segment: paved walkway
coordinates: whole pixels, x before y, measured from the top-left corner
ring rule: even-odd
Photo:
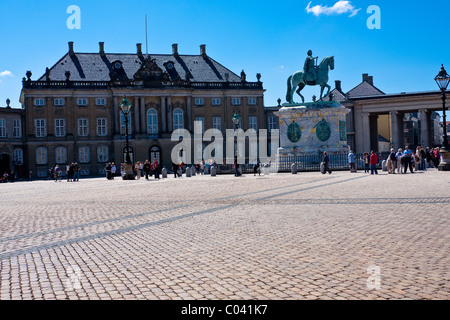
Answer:
[[[98,179],[82,179],[78,182],[38,181],[0,184],[1,199],[0,220],[0,299],[287,299],[450,299],[450,173],[432,170],[424,172],[390,175],[385,172],[372,176],[364,173],[334,172],[330,175],[317,173],[282,174],[263,176],[195,176],[191,178],[131,181]]]

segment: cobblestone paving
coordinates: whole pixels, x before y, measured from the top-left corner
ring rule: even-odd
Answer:
[[[450,299],[450,173],[431,170],[424,172],[390,175],[384,172],[374,176],[362,173],[336,172],[326,176],[319,173],[282,174],[263,176],[198,176],[147,181],[143,179],[132,181],[97,179],[83,179],[76,183],[45,181],[21,182],[1,184],[0,237],[0,299],[266,299]]]

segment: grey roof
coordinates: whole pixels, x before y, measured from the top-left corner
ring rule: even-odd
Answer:
[[[353,98],[363,96],[369,96],[384,95],[384,92],[383,92],[371,84],[366,81],[363,81],[363,82],[348,92],[347,94],[349,98]]]
[[[121,61],[126,76],[131,80],[141,66],[141,62],[146,58],[146,54],[139,56],[136,54],[119,54],[81,53],[67,54],[54,65],[50,69],[50,79],[53,81],[64,81],[66,71],[70,71],[70,81],[110,81],[110,72],[115,61]],[[197,82],[225,82],[225,74],[228,73],[230,82],[240,82],[241,78],[234,73],[206,55],[175,55],[151,54],[151,59],[155,59],[157,66],[168,73],[171,80],[182,79],[186,79],[186,72],[191,73],[190,81]],[[165,62],[172,61],[175,68],[171,70],[165,67]],[[42,81],[46,80],[45,73],[38,81]]]
[[[348,100],[344,93],[335,88],[329,92],[333,95],[333,101],[346,101]]]

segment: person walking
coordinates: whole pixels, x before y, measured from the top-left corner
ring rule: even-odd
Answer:
[[[374,151],[375,150],[371,150],[370,160],[370,164],[371,174],[372,176],[375,172],[376,176],[378,174],[377,169],[377,164],[378,160],[377,156]]]
[[[355,155],[352,150],[350,150],[348,156],[348,160],[350,168],[350,171],[351,173],[356,172],[356,159]]]
[[[140,179],[140,161],[137,161],[135,165],[136,178],[139,179]]]
[[[73,165],[73,179],[72,181],[74,182],[79,181],[80,172],[81,168],[76,161]]]
[[[425,153],[426,162],[429,168],[433,167],[433,159],[432,152],[429,147],[427,147]],[[425,167],[426,169],[426,166]]]
[[[174,178],[177,178],[178,176],[178,166],[174,161],[172,164],[172,169],[174,174]]]
[[[233,166],[235,173],[235,177],[237,177],[241,175],[239,171],[239,167],[237,157],[237,155],[234,156],[234,161]]]
[[[323,173],[328,172],[330,174],[332,173],[331,169],[329,167],[329,158],[326,151],[324,151],[323,154],[323,159],[324,169]]]
[[[143,167],[144,172],[145,176],[146,181],[147,180],[149,179],[149,175],[151,168],[150,164],[148,160],[145,160]]]

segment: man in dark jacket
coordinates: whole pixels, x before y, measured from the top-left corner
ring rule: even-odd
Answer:
[[[327,173],[331,174],[331,169],[329,167],[329,158],[326,151],[324,151],[323,153],[324,157],[323,160],[324,168],[324,172],[322,173],[329,172]]]

